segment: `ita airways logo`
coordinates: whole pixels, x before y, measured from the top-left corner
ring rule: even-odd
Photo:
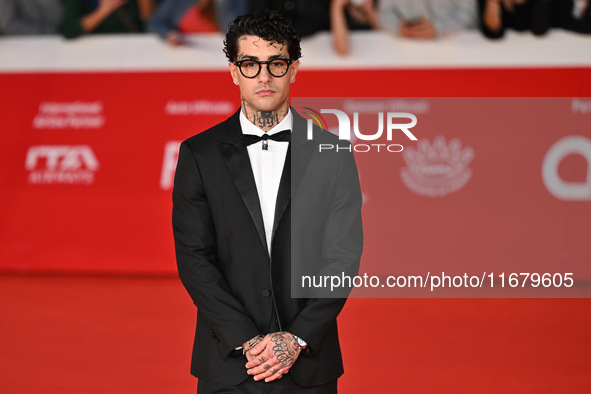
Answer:
[[[558,141],[548,150],[543,161],[542,168],[542,178],[545,185],[549,192],[558,199],[572,201],[591,201],[591,140],[585,137],[574,135],[562,138]],[[586,179],[581,182],[566,181],[560,177],[558,169],[560,164],[565,157],[574,154],[580,155],[585,159],[587,164],[586,173]]]
[[[422,138],[417,144],[417,149],[407,148],[402,152],[402,156],[406,163],[407,167],[401,169],[401,177],[406,186],[417,194],[432,197],[441,197],[457,191],[466,185],[472,175],[472,171],[468,166],[475,156],[472,147],[463,147],[459,139],[451,139],[448,144],[443,136],[437,136],[431,144],[428,139]]]
[[[42,145],[40,146],[31,146],[27,153],[25,168],[29,171],[28,182],[31,184],[84,184],[88,185],[93,183],[95,178],[95,173],[99,168],[99,163],[91,147],[86,145],[78,145],[74,146],[66,145]]]

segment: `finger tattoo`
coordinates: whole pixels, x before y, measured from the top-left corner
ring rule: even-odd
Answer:
[[[264,370],[267,370],[271,367],[267,364],[266,364],[263,366]]]

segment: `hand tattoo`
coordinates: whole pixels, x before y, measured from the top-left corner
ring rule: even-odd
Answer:
[[[291,337],[291,343],[287,340],[284,337],[281,333],[274,333],[270,339],[273,344],[272,350],[275,356],[280,363],[284,367],[289,367],[294,363],[297,356],[297,351],[299,348],[295,342],[296,341]]]

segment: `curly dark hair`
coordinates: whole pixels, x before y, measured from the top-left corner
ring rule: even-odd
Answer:
[[[299,34],[295,30],[291,21],[275,11],[267,9],[260,9],[252,13],[238,17],[230,24],[228,32],[224,41],[224,52],[229,61],[233,62],[237,60],[238,50],[238,41],[241,36],[250,35],[256,36],[266,41],[287,45],[288,52],[291,59],[296,60],[301,57],[300,38]]]

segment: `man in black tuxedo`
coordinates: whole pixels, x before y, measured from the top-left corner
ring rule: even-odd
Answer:
[[[291,297],[295,286],[299,286],[302,274],[356,275],[362,248],[361,195],[353,153],[346,150],[321,152],[318,144],[349,144],[318,128],[308,131],[306,120],[289,107],[289,87],[295,80],[300,58],[300,41],[290,22],[273,11],[262,10],[235,19],[224,42],[232,79],[240,90],[242,107],[225,121],[181,143],[173,190],[173,226],[179,276],[198,309],[191,373],[199,378],[198,393],[334,393],[343,370],[336,318],[343,307],[349,288],[337,294],[317,289],[307,297],[306,288],[300,288],[299,298]]]

